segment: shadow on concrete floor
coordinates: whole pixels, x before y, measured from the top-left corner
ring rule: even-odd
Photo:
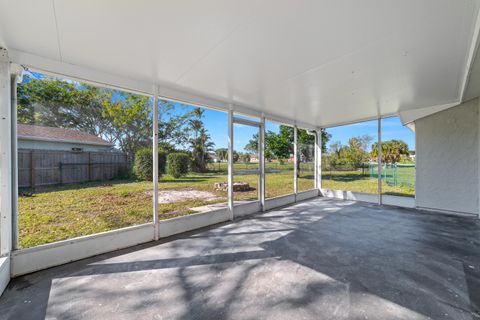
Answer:
[[[14,280],[0,300],[0,319],[39,319],[48,318],[71,319],[261,319],[477,319],[480,294],[480,225],[477,220],[345,201],[317,199],[230,223],[107,254],[24,276]]]

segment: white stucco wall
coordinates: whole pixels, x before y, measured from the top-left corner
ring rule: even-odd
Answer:
[[[478,214],[479,210],[479,102],[478,98],[454,107],[415,121],[416,135],[416,206],[421,208],[436,209],[463,213]]]
[[[80,148],[86,152],[96,152],[107,151],[112,150],[110,146],[91,145],[78,143],[60,142],[44,141],[34,140],[18,139],[18,149],[24,149],[47,150],[57,150],[72,151],[72,148]]]

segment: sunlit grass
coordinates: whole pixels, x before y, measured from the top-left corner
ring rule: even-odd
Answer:
[[[37,187],[32,196],[19,196],[19,242],[21,248],[30,247],[38,245],[145,223],[152,222],[152,193],[153,187],[151,182],[131,181],[114,181],[73,184],[62,186]],[[159,218],[163,220],[192,213],[192,208],[214,203],[226,202],[228,194],[224,191],[215,191],[214,183],[227,181],[226,171],[198,174],[190,174],[185,177],[177,179],[169,176],[163,176],[159,181],[159,190],[171,190],[190,189],[210,192],[216,195],[219,199],[207,201],[201,200],[193,200],[163,204],[159,204]],[[293,193],[293,170],[284,170],[279,172],[267,175],[266,186],[266,197],[272,197]],[[258,175],[254,174],[235,176],[235,181],[250,183],[252,191],[235,193],[235,200],[258,200]],[[299,185],[309,185],[313,186],[313,182],[299,179]]]
[[[325,171],[322,175],[322,188],[338,190],[344,190],[356,192],[369,193],[374,194],[378,193],[377,186],[377,176],[369,176],[368,173],[364,175],[361,171]],[[414,186],[414,179],[415,177],[414,172],[404,170],[403,172],[399,172],[399,181],[402,181],[396,186],[389,185],[382,180],[382,193],[391,195],[406,196],[412,197],[415,193]]]
[[[96,182],[36,188],[32,196],[19,196],[19,247],[30,247],[38,245],[145,223],[152,222],[152,182],[119,181]],[[222,163],[216,167],[220,171],[198,174],[193,174],[177,179],[164,175],[159,182],[159,190],[173,190],[188,189],[211,192],[217,196],[217,200],[193,200],[163,204],[159,204],[159,216],[161,220],[193,213],[192,208],[214,203],[227,202],[227,191],[215,191],[214,186],[215,182],[227,182],[226,164]],[[324,174],[322,178],[322,186],[326,188],[369,193],[377,193],[377,179],[364,176],[359,172],[333,172]],[[266,199],[294,193],[293,164],[267,163],[266,168]],[[235,201],[258,200],[258,174],[241,174],[243,170],[250,170],[258,168],[258,164],[236,164],[234,181],[250,183],[251,191],[234,193]],[[298,191],[314,189],[314,167],[302,163],[298,181]],[[414,187],[400,186],[394,187],[383,184],[384,193],[409,196],[414,196]]]

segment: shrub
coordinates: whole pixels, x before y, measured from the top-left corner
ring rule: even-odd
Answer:
[[[167,157],[167,173],[171,175],[175,178],[178,178],[187,174],[188,172],[189,165],[190,159],[189,155],[185,153],[170,153]]]
[[[151,148],[143,148],[138,150],[135,154],[134,165],[134,172],[137,179],[142,180],[147,180],[152,181],[153,173],[153,163],[152,152],[153,152]],[[158,161],[159,177],[165,173],[166,159],[166,154],[162,151],[158,151]]]
[[[117,175],[117,179],[122,180],[127,180],[132,178],[132,174],[131,170],[127,167],[120,167],[118,170]]]
[[[164,151],[158,151],[158,163],[159,173],[159,177],[164,174],[166,173],[166,163],[167,153]]]

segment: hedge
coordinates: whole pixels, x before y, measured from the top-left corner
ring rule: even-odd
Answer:
[[[184,153],[170,153],[167,157],[167,173],[175,178],[178,178],[187,174],[188,172],[190,160],[190,156],[188,154]]]
[[[135,153],[133,170],[135,175],[137,179],[141,180],[145,180],[152,181],[153,175],[153,159],[152,154],[153,152],[151,148],[142,148]],[[159,177],[165,173],[166,163],[166,153],[162,151],[158,151],[158,161]]]

